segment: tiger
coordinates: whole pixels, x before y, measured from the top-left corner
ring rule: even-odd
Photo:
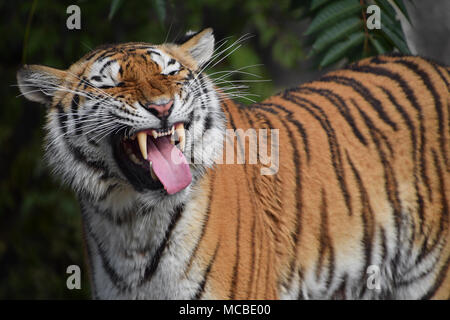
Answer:
[[[18,86],[26,99],[47,105],[45,157],[54,174],[74,190],[80,206],[87,265],[93,299],[450,299],[450,242],[449,233],[450,165],[449,142],[450,122],[449,67],[419,56],[392,54],[369,57],[322,75],[319,79],[285,90],[258,103],[244,104],[236,101],[204,71],[217,53],[213,30],[208,28],[198,32],[188,32],[182,40],[158,45],[140,42],[105,45],[91,51],[66,70],[36,65],[24,65],[17,73]],[[224,155],[251,148],[251,129],[269,130],[278,134],[255,137],[259,151],[266,144],[277,146],[270,150],[278,159],[278,165],[273,171],[262,173],[269,166],[261,160],[250,164],[246,153],[243,163],[224,163]],[[226,150],[228,130],[245,132],[234,137],[238,142]]]

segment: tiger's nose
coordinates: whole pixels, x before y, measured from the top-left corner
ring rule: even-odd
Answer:
[[[145,106],[145,107],[148,111],[154,115],[159,118],[165,118],[169,116],[172,110],[173,102],[173,100],[170,100],[166,103],[160,104],[156,104],[150,103],[146,105]]]

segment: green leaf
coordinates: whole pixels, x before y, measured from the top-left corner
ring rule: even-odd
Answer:
[[[402,13],[408,21],[410,24],[411,22],[411,21],[406,8],[403,2],[403,0],[390,0],[393,1],[398,8]]]
[[[393,19],[387,15],[383,15],[385,16],[382,16],[381,21],[382,25],[385,25],[389,27],[391,31],[395,33],[398,37],[403,38],[405,38],[404,37],[401,25],[399,21],[395,19]]]
[[[378,54],[382,54],[386,53],[390,51],[390,48],[388,47],[381,41],[375,37],[374,36],[370,36],[369,39],[370,42],[373,46]]]
[[[312,11],[316,9],[321,6],[327,2],[329,2],[329,0],[312,0],[310,7],[311,12]]]
[[[116,13],[118,9],[121,5],[122,4],[122,0],[112,0],[111,6],[110,7],[110,11],[108,17],[109,20],[112,20],[113,17]]]
[[[309,57],[313,54],[319,53],[327,47],[333,43],[351,34],[358,29],[363,26],[363,22],[359,18],[355,17],[352,17],[340,22],[339,22],[319,35],[318,37],[312,46],[312,50],[310,52],[308,56]]]
[[[361,8],[360,3],[356,0],[342,0],[328,5],[319,11],[312,21],[310,25],[304,35],[309,35],[321,30],[325,27],[333,24],[337,21],[341,20],[349,16],[354,13],[358,12]]]
[[[348,39],[342,42],[340,42],[331,47],[320,62],[320,67],[324,67],[329,65],[335,62],[344,57],[349,50],[353,48],[362,43],[363,43],[365,36],[364,32],[357,32],[348,37]]]
[[[387,15],[393,20],[397,19],[396,18],[396,12],[394,8],[389,2],[388,0],[376,0],[375,3],[380,7],[381,11],[381,19],[382,19]]]
[[[400,37],[387,25],[382,22],[382,26],[381,30],[385,35],[387,40],[388,40],[397,48],[398,48],[400,52],[407,54],[411,54],[411,53],[405,41]]]
[[[166,11],[165,0],[152,0],[152,4],[156,11],[156,13],[160,22],[163,23],[165,22],[166,16]]]

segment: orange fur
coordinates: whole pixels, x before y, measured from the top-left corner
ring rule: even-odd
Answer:
[[[395,229],[395,209],[406,211],[414,223],[414,249],[423,250],[425,255],[435,241],[442,241],[444,248],[435,269],[435,286],[429,293],[429,298],[448,299],[450,292],[449,258],[450,254],[449,230],[450,166],[445,161],[449,156],[449,92],[444,80],[449,81],[448,71],[438,67],[444,78],[440,78],[429,62],[417,57],[400,58],[380,57],[381,67],[399,73],[411,87],[423,112],[423,126],[426,130],[423,159],[426,170],[424,177],[414,165],[414,152],[419,159],[420,153],[413,150],[409,131],[405,120],[378,86],[387,89],[405,110],[415,128],[420,128],[417,113],[406,96],[402,93],[397,82],[375,74],[358,72],[351,69],[333,72],[327,76],[337,75],[356,79],[380,101],[388,117],[396,125],[396,129],[382,121],[372,105],[350,87],[320,80],[305,84],[299,87],[330,90],[342,98],[367,144],[362,144],[355,136],[348,122],[324,96],[317,93],[298,92],[295,88],[289,95],[290,101],[281,94],[270,98],[260,104],[241,106],[228,100],[223,106],[228,119],[229,128],[268,128],[280,130],[280,168],[277,175],[261,176],[257,165],[219,165],[205,177],[209,190],[207,230],[201,239],[197,255],[202,256],[205,269],[217,243],[219,243],[217,255],[208,278],[207,287],[216,297],[243,299],[277,299],[279,285],[289,285],[296,271],[302,273],[345,257],[357,260],[364,259],[364,239],[374,245],[375,235],[382,228],[391,232]],[[398,60],[416,62],[428,75],[443,104],[444,143],[442,151],[438,139],[437,130],[438,124],[432,95],[419,78]],[[343,177],[350,197],[347,205],[334,169],[330,147],[339,151]],[[424,217],[420,217],[414,185],[415,176],[419,176],[417,190],[424,202]],[[334,133],[337,146],[330,146],[330,140],[320,122],[327,120]],[[295,122],[301,123],[307,133],[307,142],[297,131]],[[297,98],[307,99],[303,108],[291,100]],[[300,186],[295,183],[296,169],[299,169]],[[359,62],[357,66],[371,64],[369,59]],[[367,116],[367,123],[363,117],[358,108]],[[310,106],[315,103],[322,111]],[[310,148],[305,152],[306,142]],[[296,158],[294,148],[299,152]]]

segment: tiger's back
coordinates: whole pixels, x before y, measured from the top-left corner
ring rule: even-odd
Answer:
[[[197,255],[204,255],[206,288],[210,288],[211,297],[246,299],[309,298],[449,298],[450,290],[449,201],[450,197],[449,162],[449,74],[447,69],[419,57],[382,56],[364,60],[345,69],[329,73],[318,80],[286,91],[255,105],[239,106],[231,102],[223,104],[230,128],[266,128],[279,130],[279,172],[275,175],[260,175],[261,165],[219,165],[208,175],[205,189],[209,190],[205,227],[196,248]]]

